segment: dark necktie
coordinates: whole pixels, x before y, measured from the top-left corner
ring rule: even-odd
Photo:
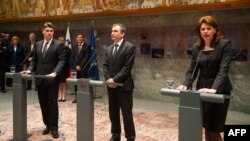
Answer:
[[[113,55],[115,55],[117,53],[119,45],[117,44],[114,45]]]
[[[42,54],[43,52],[43,57],[45,57],[48,47],[48,42],[46,42],[43,49]]]

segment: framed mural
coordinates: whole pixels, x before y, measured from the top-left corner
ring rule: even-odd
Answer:
[[[250,0],[1,0],[0,7],[0,21],[6,22],[11,21],[15,21],[27,19],[28,20],[32,19],[33,20],[37,19],[50,18],[57,19],[85,17],[101,16],[118,15],[128,15],[139,14],[162,13],[178,11],[198,10],[205,9],[233,8],[238,7],[245,7],[250,6]]]

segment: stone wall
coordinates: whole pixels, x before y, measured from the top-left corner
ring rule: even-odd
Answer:
[[[77,32],[84,32],[88,37],[92,21],[94,21],[94,27],[97,33],[96,38],[96,46],[98,54],[98,61],[101,77],[103,81],[102,65],[103,57],[105,48],[111,43],[110,37],[111,25],[118,22],[125,24],[127,28],[126,39],[135,44],[137,48],[136,61],[133,71],[133,75],[135,80],[135,96],[147,99],[157,100],[169,102],[178,103],[178,99],[173,97],[164,96],[160,95],[160,88],[166,87],[166,80],[169,76],[175,78],[174,86],[176,87],[181,84],[182,81],[190,61],[188,57],[188,50],[190,50],[196,38],[195,26],[198,19],[204,15],[211,15],[215,17],[220,25],[221,32],[225,38],[231,39],[233,49],[237,50],[250,50],[250,11],[249,7],[244,9],[234,9],[207,11],[200,11],[173,13],[154,15],[128,16],[117,16],[86,19],[64,20],[52,21],[56,26],[56,37],[61,34],[65,35],[68,22],[70,22],[71,39],[74,44]],[[233,61],[230,72],[230,78],[233,84],[234,89],[232,93],[233,97],[230,108],[234,110],[250,113],[250,73],[249,52],[248,54],[248,61]],[[33,22],[22,22],[6,24],[7,23],[0,23],[0,31],[5,31],[11,33],[11,35],[17,35],[21,37],[23,44],[28,40],[28,33],[33,32],[37,33],[39,39],[43,38],[40,29],[44,21],[35,21]],[[239,58],[235,58],[236,60],[240,60]]]

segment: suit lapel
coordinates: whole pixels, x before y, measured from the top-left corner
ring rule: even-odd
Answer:
[[[109,50],[108,49],[108,54],[109,60],[112,60],[113,62],[113,50],[114,46],[113,45],[109,45],[111,46]]]
[[[113,51],[114,47],[113,45],[112,52],[111,51],[113,58],[113,62],[117,59],[117,55],[118,57],[121,52],[123,48],[125,41],[126,40],[124,40],[117,51],[115,55],[113,55]]]
[[[46,57],[52,49],[54,47],[53,43],[54,45],[54,40],[52,40],[51,43],[48,48],[44,57],[45,59]]]
[[[77,55],[79,56],[80,55],[82,50],[83,50],[85,44],[84,42],[81,46],[81,49],[79,50],[77,45]]]
[[[15,54],[18,54],[19,50],[19,47],[17,45]]]
[[[31,43],[29,43],[27,50],[29,53],[31,50]]]
[[[44,39],[41,43],[40,41],[40,44],[37,45],[38,52],[39,58],[43,58],[42,47],[43,49]]]
[[[49,46],[48,50],[47,51],[46,56],[52,49],[53,51],[54,44],[54,40],[52,40],[50,45]]]

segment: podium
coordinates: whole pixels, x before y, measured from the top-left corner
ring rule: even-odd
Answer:
[[[10,78],[13,79],[13,122],[13,139],[14,141],[27,140],[27,97],[26,84],[26,80],[33,80],[34,77],[39,78],[44,78],[51,79],[51,77],[40,75],[31,75],[18,73],[14,73],[6,72],[5,75],[6,78]]]
[[[77,85],[78,89],[77,94],[76,92],[77,104],[77,141],[94,141],[94,93],[93,91],[94,87],[100,87],[106,85],[106,83],[102,81],[99,81],[87,79],[81,78],[83,79],[77,79],[67,78],[66,81],[67,84],[72,85]],[[120,83],[116,83],[117,86],[122,86],[124,85]]]
[[[197,93],[199,92],[189,90],[185,91],[181,91],[179,90],[162,88],[161,90],[161,94],[164,95],[179,97],[180,101],[179,102],[179,141],[201,141],[202,139],[202,103],[203,101],[217,103],[224,103],[224,100],[230,98],[230,96],[228,96],[220,94],[202,93]]]
[[[66,83],[70,85],[77,85],[78,89],[77,93],[76,94],[77,101],[76,105],[77,109],[77,124],[76,122],[77,130],[77,141],[83,141],[85,140],[90,141],[94,141],[94,95],[93,91],[94,87],[99,87],[104,85],[103,83],[105,82],[101,81],[98,81],[86,79],[77,79],[67,78]]]
[[[87,79],[71,79],[69,78],[65,81],[69,84],[78,85],[79,88],[77,94],[77,140],[80,141],[86,140],[90,141],[94,141],[94,106],[93,87],[98,87],[103,85],[103,81],[95,81]],[[13,135],[13,141],[22,141],[27,140],[27,97],[26,84],[26,80],[34,80],[34,78],[47,79],[53,79],[53,77],[51,77],[43,75],[33,75],[17,73],[12,73],[6,72],[8,73],[5,73],[6,78],[10,78],[13,79]]]

